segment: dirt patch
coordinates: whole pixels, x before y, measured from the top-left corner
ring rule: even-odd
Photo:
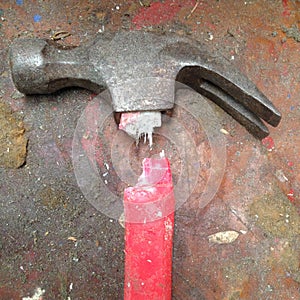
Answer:
[[[250,208],[250,213],[251,217],[255,219],[256,224],[261,228],[268,234],[274,237],[285,238],[290,238],[296,236],[300,234],[300,217],[295,207],[291,204],[286,196],[278,188],[274,193],[265,195],[253,202]]]
[[[13,113],[9,106],[5,104],[0,102],[0,167],[9,168],[18,168],[25,164],[26,159],[27,147],[27,139],[25,136],[25,130],[24,125],[20,116],[15,113]]]
[[[46,207],[51,209],[62,208],[62,207],[65,208],[67,207],[67,202],[68,200],[64,191],[60,190],[54,190],[53,188],[49,187],[44,187],[39,193],[39,197],[41,201],[42,205],[46,206]]]

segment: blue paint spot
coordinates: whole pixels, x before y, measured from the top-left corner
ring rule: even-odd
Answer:
[[[291,98],[291,94],[289,93],[288,92],[287,98],[290,99]]]
[[[292,111],[296,108],[293,106],[291,106],[290,109]]]
[[[23,5],[23,0],[16,0],[16,4],[20,6]]]
[[[34,22],[40,22],[42,18],[43,17],[38,14],[36,14],[36,16],[35,14],[33,18]]]

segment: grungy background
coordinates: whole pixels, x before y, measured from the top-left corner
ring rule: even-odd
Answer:
[[[67,89],[52,95],[27,97],[17,92],[11,79],[8,58],[8,48],[13,39],[20,37],[34,37],[49,38],[62,30],[71,34],[56,43],[76,46],[90,40],[98,32],[136,29],[162,32],[172,32],[198,40],[212,51],[219,51],[256,84],[282,112],[283,118],[278,128],[271,130],[270,136],[261,142],[253,137],[229,116],[220,111],[220,121],[226,136],[227,156],[226,172],[219,191],[207,207],[198,209],[196,195],[176,212],[173,263],[173,299],[300,299],[300,239],[300,218],[299,214],[300,172],[299,152],[300,148],[300,58],[300,0],[281,0],[240,1],[229,0],[196,1],[192,0],[172,1],[68,1],[64,0],[42,1],[0,1],[0,243],[0,300],[19,299],[40,294],[45,299],[122,299],[124,267],[124,230],[116,220],[112,220],[96,210],[86,201],[77,185],[72,167],[71,146],[76,123],[87,104],[95,95],[83,89]],[[238,238],[226,244],[219,244],[209,240],[209,235],[230,230],[239,232]],[[145,152],[133,151],[131,156],[140,162]],[[111,133],[108,129],[104,136],[109,142]],[[114,181],[114,175],[107,178],[111,185]],[[175,153],[170,162],[176,165]],[[109,163],[105,156],[103,163]]]

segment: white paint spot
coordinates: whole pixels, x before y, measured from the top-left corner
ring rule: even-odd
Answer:
[[[31,297],[23,297],[22,300],[41,300],[43,295],[44,295],[45,291],[38,287],[35,291],[33,296]]]
[[[160,211],[158,211],[156,215],[158,216],[156,217],[162,217],[162,212]]]

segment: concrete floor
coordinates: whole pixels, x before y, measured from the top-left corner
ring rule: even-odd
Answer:
[[[173,299],[300,299],[300,197],[300,165],[299,161],[300,139],[300,107],[299,103],[300,83],[300,34],[298,27],[300,20],[300,2],[295,0],[227,1],[89,1],[1,1],[0,6],[0,147],[0,225],[0,300],[19,299],[41,295],[40,299],[122,299],[124,267],[124,230],[117,220],[108,217],[98,211],[85,199],[76,182],[71,157],[72,141],[77,120],[95,95],[83,89],[67,89],[52,95],[25,97],[17,92],[11,79],[8,61],[8,48],[13,39],[19,37],[35,37],[48,38],[60,30],[70,32],[70,36],[57,42],[62,45],[78,45],[84,43],[100,31],[143,29],[165,32],[173,32],[201,41],[210,51],[218,51],[251,79],[280,110],[283,117],[279,127],[270,129],[270,136],[262,141],[256,139],[224,112],[217,110],[226,144],[226,169],[219,190],[206,207],[199,207],[200,185],[176,213],[173,261]],[[116,132],[109,125],[102,139],[104,144],[99,169],[108,165],[113,168],[109,152],[110,140]],[[222,245],[208,239],[208,235],[231,230],[240,234],[236,240]],[[144,146],[129,152],[138,173],[141,159],[150,152]],[[116,174],[109,176],[109,187],[115,190],[118,186]],[[154,152],[168,146],[156,136]],[[177,166],[179,157],[175,152],[170,157],[171,165]],[[201,133],[194,133],[194,138],[200,140]],[[14,140],[13,144],[7,147],[8,138]]]

